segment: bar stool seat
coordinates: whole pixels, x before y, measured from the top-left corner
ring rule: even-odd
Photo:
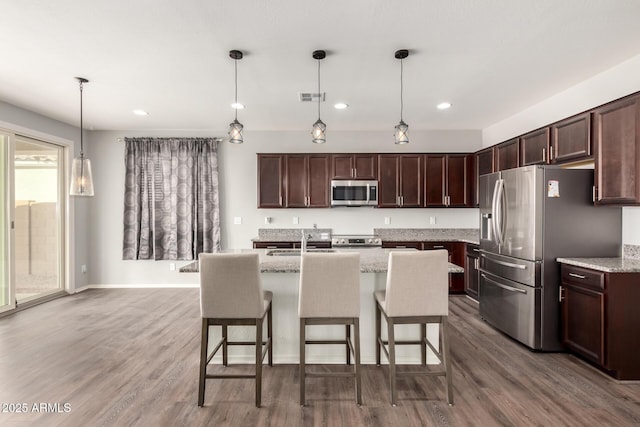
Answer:
[[[392,406],[396,406],[397,397],[396,386],[396,376],[401,375],[431,375],[444,376],[448,403],[453,405],[453,394],[447,320],[448,316],[448,253],[445,249],[414,252],[390,252],[389,257],[386,287],[385,291],[377,291],[373,294],[376,306],[376,362],[379,367],[381,360],[381,349],[389,361],[390,398]],[[396,345],[419,345],[421,349],[421,365],[426,366],[426,348],[430,348],[440,360],[441,370],[433,371],[424,369],[410,372],[397,373],[395,351]],[[395,340],[395,324],[420,324],[420,340]],[[439,344],[437,349],[427,338],[426,325],[430,323],[439,323]],[[383,314],[387,324],[387,342],[381,338],[381,318]]]
[[[206,379],[234,378],[255,379],[255,406],[261,407],[262,367],[265,354],[268,354],[268,365],[272,366],[273,349],[272,344],[272,291],[263,291],[260,276],[258,254],[203,254],[199,256],[200,268],[200,298],[202,325],[198,405],[203,407],[204,401]],[[228,366],[228,349],[229,345],[236,346],[255,345],[255,374],[240,375],[236,374],[207,374],[207,366],[215,354],[222,348],[222,361],[224,366]],[[228,326],[256,326],[256,341],[230,341],[228,335]],[[209,326],[222,326],[222,338],[208,354]],[[266,316],[267,322],[267,339],[263,342],[263,325]]]
[[[360,332],[359,328],[360,306],[360,253],[303,253],[301,259],[298,313],[300,320],[300,405],[305,406],[305,386],[307,377],[348,376],[355,378],[356,404],[361,405]],[[353,372],[307,372],[305,354],[306,345],[313,344],[339,344],[345,346],[347,366],[351,363],[351,354],[355,359],[355,366]],[[310,325],[345,325],[345,339],[329,340],[306,340],[306,327]],[[353,343],[351,339],[351,326],[354,330]]]

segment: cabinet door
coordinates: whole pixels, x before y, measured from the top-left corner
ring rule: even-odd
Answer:
[[[331,156],[332,158],[332,179],[350,179],[354,178],[354,173],[353,156],[349,154],[335,154]]]
[[[394,207],[398,206],[400,157],[396,155],[383,154],[378,156],[378,166],[379,176],[378,180],[379,192],[378,207]]]
[[[377,172],[376,168],[377,164],[377,156],[374,154],[355,154],[353,157],[353,165],[355,173],[354,179],[368,179],[373,180],[377,179]]]
[[[292,242],[254,242],[253,244],[253,248],[258,249],[289,249],[294,247],[294,243]]]
[[[563,282],[564,294],[562,301],[563,343],[569,348],[598,364],[604,365],[604,294],[581,287],[568,286]]]
[[[520,165],[524,166],[536,164],[546,164],[548,161],[548,153],[550,137],[550,133],[549,128],[544,128],[529,133],[520,137]]]
[[[400,158],[400,202],[401,207],[422,207],[422,183],[423,179],[422,172],[422,155],[417,154],[415,155],[402,155]]]
[[[307,207],[307,168],[306,166],[307,156],[303,155],[286,155],[286,174],[285,187],[286,201],[285,206],[288,208],[292,208]]]
[[[465,207],[469,203],[467,179],[467,164],[466,155],[447,155],[446,172],[446,186],[447,206],[454,207]]]
[[[467,154],[466,158],[467,176],[466,182],[467,196],[467,207],[477,207],[478,205],[477,182],[478,180],[476,168],[476,155],[472,153],[473,154]]]
[[[606,105],[594,111],[594,142],[596,149],[596,164],[595,168],[596,180],[596,204],[605,204],[634,205],[640,203],[640,97],[629,97]]]
[[[445,206],[446,186],[446,155],[435,155],[429,154],[425,156],[425,207],[441,207]]]
[[[500,144],[496,148],[496,171],[500,171],[508,169],[517,168],[519,165],[519,143],[517,138]]]
[[[476,160],[476,172],[478,176],[495,172],[494,161],[494,147],[490,147],[490,148],[480,151],[475,154]]]
[[[466,264],[464,276],[465,278],[465,284],[464,286],[466,294],[477,300],[478,299],[479,283],[479,271],[476,264],[477,260],[479,259],[477,255],[473,255],[468,253],[466,255]]]
[[[258,154],[258,208],[283,208],[283,203],[284,162],[283,155]]]
[[[329,172],[330,168],[329,163],[330,159],[328,155],[308,155],[307,180],[307,206],[317,208],[330,207],[330,197]]]
[[[561,121],[555,124],[551,125],[551,145],[550,162],[555,164],[564,162],[590,158],[592,154],[591,127],[591,113],[587,112]]]

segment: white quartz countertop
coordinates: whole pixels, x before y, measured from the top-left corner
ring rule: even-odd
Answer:
[[[557,258],[558,262],[566,264],[595,270],[605,272],[615,273],[640,272],[640,259],[634,259],[618,257],[613,258]]]
[[[293,255],[283,256],[279,256],[267,255],[270,253],[284,253],[281,251],[297,251],[295,250],[261,249],[238,249],[234,250],[226,250],[225,253],[258,253],[260,261],[260,271],[263,273],[296,273],[300,271],[300,256]],[[361,273],[381,273],[387,271],[388,259],[390,251],[404,251],[413,249],[394,249],[368,248],[366,249],[334,249],[333,252],[359,252],[361,255]],[[198,272],[198,262],[195,261],[180,268],[180,272]],[[449,262],[449,273],[463,273],[465,269]]]

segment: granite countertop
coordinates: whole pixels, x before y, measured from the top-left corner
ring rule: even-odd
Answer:
[[[270,256],[266,254],[269,252],[282,250],[260,249],[240,249],[238,250],[227,250],[223,252],[232,253],[258,253],[260,260],[260,271],[263,273],[298,273],[300,270],[300,256]],[[337,249],[336,252],[360,252],[361,256],[361,273],[381,273],[387,271],[389,251],[402,251],[403,249],[394,249],[369,248],[367,249]],[[195,261],[180,268],[179,272],[198,272],[198,262]],[[464,269],[462,267],[449,263],[449,273],[463,273]],[[405,249],[403,250],[414,250],[412,249]]]
[[[475,244],[479,244],[479,229],[457,229],[445,228],[441,229],[421,228],[409,228],[405,229],[397,228],[374,228],[373,233],[379,236],[384,241],[456,241]]]
[[[570,265],[591,269],[604,272],[617,273],[636,272],[640,272],[640,259],[616,257],[617,258],[557,258],[558,262]]]
[[[331,241],[332,229],[322,228],[260,228],[258,231],[258,237],[251,239],[254,242],[293,242],[301,240],[301,230],[306,230],[304,232],[312,235],[311,241]]]

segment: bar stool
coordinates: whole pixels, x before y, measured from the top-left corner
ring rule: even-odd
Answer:
[[[448,405],[453,405],[453,397],[447,321],[448,315],[448,254],[446,250],[430,250],[415,252],[390,252],[389,257],[386,290],[374,292],[374,297],[376,304],[376,362],[379,367],[382,348],[389,362],[390,397],[392,406],[396,406],[396,376],[401,375],[430,375],[445,376]],[[396,370],[395,345],[421,345],[421,365],[426,367],[426,346],[430,348],[440,360],[441,369],[437,371],[428,371],[424,370],[398,373]],[[395,324],[420,324],[421,334],[419,341],[396,341],[394,337],[394,328]],[[438,323],[440,341],[439,352],[426,337],[426,327],[427,323]],[[388,341],[383,341],[381,337],[381,313],[386,318],[388,334]]]
[[[217,378],[255,378],[255,405],[260,408],[261,400],[262,367],[265,354],[268,353],[268,364],[272,367],[272,292],[263,291],[260,276],[258,254],[203,254],[199,256],[200,286],[200,300],[202,323],[198,406],[204,406],[205,380]],[[255,374],[241,375],[237,374],[219,375],[207,374],[207,366],[215,354],[222,348],[222,361],[224,366],[228,366],[228,349],[229,345],[238,346],[255,345]],[[256,341],[228,341],[228,326],[251,325],[256,327]],[[222,337],[210,354],[208,352],[209,326],[222,326]],[[267,321],[267,339],[263,342],[263,324],[266,315]]]
[[[305,389],[306,377],[349,376],[355,378],[356,403],[361,406],[360,332],[359,327],[360,305],[360,253],[302,253],[301,263],[298,312],[300,319],[300,405],[305,406]],[[322,373],[306,371],[305,348],[307,344],[343,344],[346,349],[346,365],[351,364],[350,357],[353,353],[355,360],[354,372],[336,372]],[[345,325],[345,340],[306,340],[306,329],[307,325]],[[354,329],[354,338],[352,343],[351,336],[351,325]]]

